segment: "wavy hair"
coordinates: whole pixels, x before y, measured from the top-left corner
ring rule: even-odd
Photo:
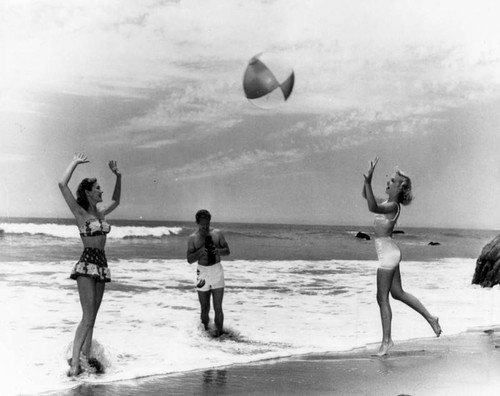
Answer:
[[[81,182],[78,187],[76,194],[77,198],[76,200],[79,205],[85,210],[87,211],[90,205],[86,194],[86,191],[91,191],[94,185],[97,181],[97,179],[95,178],[86,178],[81,181]]]
[[[398,202],[405,206],[410,204],[412,201],[414,197],[412,191],[412,183],[410,177],[400,170],[396,168],[396,174],[402,178],[403,178],[403,182],[401,184],[401,191],[398,198]]]

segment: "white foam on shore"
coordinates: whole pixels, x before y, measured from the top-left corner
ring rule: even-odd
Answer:
[[[372,261],[225,261],[226,285],[224,301],[225,325],[239,335],[234,339],[219,341],[206,336],[199,326],[199,305],[194,287],[195,269],[183,260],[122,260],[110,263],[114,281],[108,287],[97,321],[94,335],[109,362],[106,375],[81,377],[85,381],[104,382],[243,363],[304,353],[347,350],[378,342],[381,336],[379,312],[375,297],[375,277],[376,263]],[[24,262],[1,263],[3,269],[0,279],[0,315],[3,319],[0,335],[6,346],[0,369],[5,379],[2,384],[2,394],[32,393],[71,387],[75,385],[65,374],[75,328],[81,315],[75,282],[67,278],[73,261],[46,263]],[[420,299],[431,312],[439,316],[445,335],[458,333],[472,327],[500,324],[500,288],[484,289],[470,284],[475,260],[449,259],[435,262],[405,262],[402,267],[403,287]],[[393,337],[395,341],[433,336],[432,330],[422,317],[400,302],[393,302]]]

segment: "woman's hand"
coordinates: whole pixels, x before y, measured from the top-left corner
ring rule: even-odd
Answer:
[[[117,163],[117,162],[113,160],[109,162],[109,166],[112,172],[116,175],[121,175],[120,171],[118,170]]]
[[[372,179],[374,171],[379,159],[380,158],[376,157],[374,159],[370,161],[370,165],[368,170],[366,174],[363,175],[365,179],[365,183],[371,184]]]
[[[77,165],[90,162],[85,154],[81,153],[75,153],[73,160],[73,162]]]

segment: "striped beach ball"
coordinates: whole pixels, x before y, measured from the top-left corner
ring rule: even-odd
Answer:
[[[264,52],[253,56],[249,61],[244,74],[243,83],[243,87],[245,95],[250,102],[255,105],[262,108],[273,108],[285,102],[290,96],[292,92],[294,84],[294,71],[283,58],[274,53]]]

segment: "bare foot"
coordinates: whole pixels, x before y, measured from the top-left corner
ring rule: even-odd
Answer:
[[[387,355],[389,350],[394,346],[392,339],[388,341],[390,342],[382,342],[382,343],[376,356],[380,356],[379,357]]]
[[[68,377],[75,377],[79,375],[82,371],[80,365],[76,365],[76,366],[71,365],[71,366],[67,373]]]
[[[442,331],[442,330],[439,323],[439,318],[437,317],[433,317],[430,321],[429,319],[429,323],[431,326],[436,335],[436,337],[439,337],[441,335]]]
[[[82,359],[80,356],[80,361],[75,364],[73,364],[73,359],[69,358],[67,361],[70,366],[70,368],[67,373],[68,378],[69,377],[73,377],[77,376],[83,372],[85,367],[86,361],[86,359]]]

